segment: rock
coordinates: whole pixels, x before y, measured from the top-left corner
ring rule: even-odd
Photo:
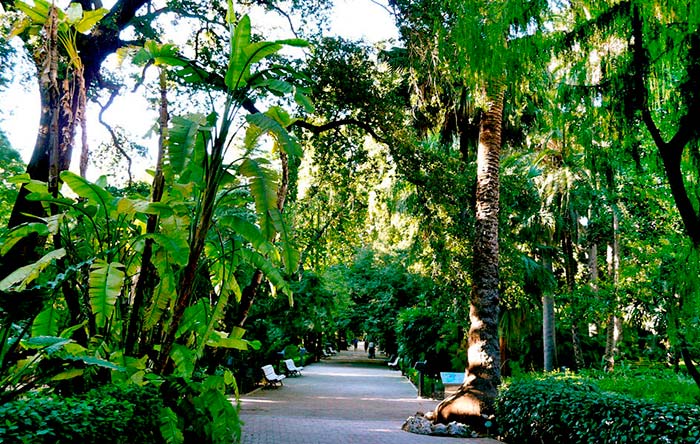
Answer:
[[[464,437],[477,437],[478,435],[470,429],[467,425],[455,422],[452,422],[446,425],[444,424],[435,424],[431,421],[421,412],[417,412],[416,415],[408,417],[402,427],[402,430],[412,433],[426,435]]]
[[[428,420],[419,412],[414,416],[410,416],[405,422],[402,427],[402,430],[412,433],[426,435],[432,434],[432,428],[433,424]]]
[[[470,429],[467,425],[453,421],[447,425],[447,435],[451,436],[466,437],[477,437],[477,434]]]
[[[448,435],[448,429],[446,425],[442,424],[436,424],[432,426],[432,435],[444,436]]]

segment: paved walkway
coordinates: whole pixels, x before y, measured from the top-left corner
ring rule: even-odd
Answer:
[[[338,355],[307,367],[303,371],[303,376],[285,378],[283,387],[272,389],[261,389],[242,397],[241,418],[244,422],[242,444],[249,444],[457,444],[498,444],[494,439],[463,439],[418,435],[402,431],[401,426],[407,417],[419,411],[431,411],[438,401],[417,398],[414,386],[397,371],[390,370],[383,359],[367,360],[364,351],[356,351],[342,351]]]

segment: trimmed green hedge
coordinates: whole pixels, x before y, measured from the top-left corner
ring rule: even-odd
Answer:
[[[700,407],[692,405],[653,402],[635,399],[622,395],[603,392],[591,383],[551,378],[544,380],[530,380],[514,381],[501,388],[497,408],[501,438],[507,443],[520,444],[562,443],[575,444],[632,443],[636,444],[691,443],[700,443]]]
[[[158,444],[163,443],[159,429],[159,414],[163,405],[156,387],[150,386],[143,387],[131,386],[127,387],[110,386],[92,391],[85,395],[65,398],[59,396],[33,393],[24,398],[0,405],[0,443],[18,443],[47,444],[66,443],[95,444]]]

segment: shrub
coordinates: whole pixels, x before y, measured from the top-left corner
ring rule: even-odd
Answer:
[[[697,406],[668,403],[655,403],[645,400],[634,399],[624,395],[603,392],[590,382],[550,378],[545,380],[521,380],[512,382],[502,387],[497,404],[497,412],[501,437],[505,442],[523,444],[548,442],[585,443],[700,443],[700,410]]]
[[[158,417],[162,404],[159,400],[157,389],[150,387],[111,387],[95,390],[79,397],[63,397],[38,393],[32,393],[25,397],[0,406],[0,442],[42,444],[42,443],[121,444],[141,443],[146,444],[163,442],[158,429]]]
[[[662,368],[644,368],[619,365],[613,373],[606,373],[588,370],[580,372],[582,376],[593,381],[601,390],[625,394],[637,399],[646,399],[658,402],[691,403],[700,403],[700,397],[693,380],[686,375]]]

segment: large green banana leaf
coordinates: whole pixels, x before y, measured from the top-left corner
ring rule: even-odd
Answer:
[[[92,265],[89,278],[89,288],[90,304],[97,328],[104,328],[114,311],[115,304],[121,292],[125,276],[123,264],[116,262],[108,263],[105,261],[97,261]]]
[[[22,267],[12,272],[0,282],[0,291],[22,291],[26,289],[28,285],[41,275],[41,273],[57,259],[64,257],[66,253],[65,249],[61,248],[48,253],[34,263]]]
[[[252,159],[248,158],[243,161],[239,168],[239,172],[248,178],[250,182],[250,189],[255,201],[256,210],[259,220],[259,224],[264,237],[271,240],[275,233],[274,227],[268,211],[277,207],[277,174],[272,170],[264,167],[263,165],[270,162],[263,159]]]

